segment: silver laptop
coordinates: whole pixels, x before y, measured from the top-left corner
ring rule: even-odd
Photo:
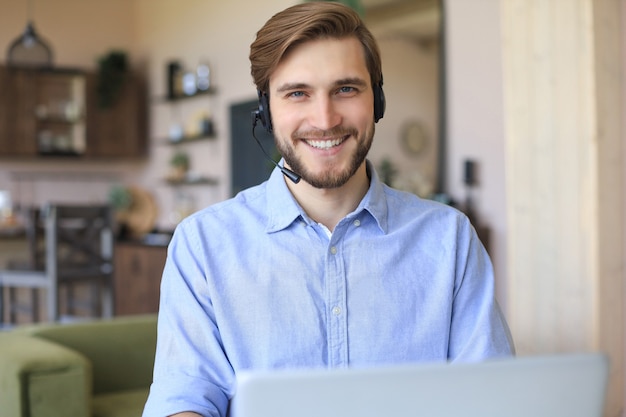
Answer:
[[[608,361],[604,355],[591,353],[543,356],[532,356],[492,360],[480,363],[411,365],[362,369],[322,370],[299,370],[243,373],[239,375],[237,391],[231,406],[231,417],[470,417],[600,417],[603,411],[608,373]]]

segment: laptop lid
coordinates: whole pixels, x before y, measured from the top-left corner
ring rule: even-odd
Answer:
[[[568,354],[569,355],[533,356],[491,360],[482,363],[424,364],[362,369],[310,370],[299,370],[248,372],[239,375],[237,392],[231,404],[231,417],[379,417],[384,416],[403,417],[600,417],[603,410],[608,373],[608,360],[602,354]]]

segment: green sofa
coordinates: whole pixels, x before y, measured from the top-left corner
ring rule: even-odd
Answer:
[[[151,382],[156,343],[156,315],[140,315],[68,324],[50,323],[17,327],[13,330],[0,332],[0,416],[8,417],[140,417]]]

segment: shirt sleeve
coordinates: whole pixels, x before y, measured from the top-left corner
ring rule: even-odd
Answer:
[[[512,337],[508,326],[495,298],[493,268],[489,256],[470,223],[465,217],[461,217],[457,238],[456,271],[453,306],[448,357],[452,361],[474,362],[501,356],[509,356],[515,353]]]
[[[212,307],[207,284],[206,254],[198,234],[198,226],[189,222],[182,222],[176,230],[168,248],[168,255],[162,278],[157,342],[153,379],[143,417],[161,417],[190,410],[203,416],[225,416],[234,385],[234,372],[224,352]]]

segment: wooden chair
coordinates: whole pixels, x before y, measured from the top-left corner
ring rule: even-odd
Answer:
[[[109,317],[113,316],[113,209],[107,205],[65,205],[49,204],[41,210],[40,215],[30,219],[34,222],[27,230],[31,252],[30,268],[18,267],[0,270],[0,323],[4,322],[4,314],[5,310],[3,289],[9,289],[8,306],[10,323],[15,323],[17,313],[23,307],[15,296],[15,289],[19,288],[42,289],[46,291],[47,321],[56,321],[60,320],[59,296],[60,288],[65,287],[67,291],[65,311],[69,315],[73,315],[77,303],[73,295],[73,285],[79,283],[88,283],[92,289],[87,306],[93,316]],[[35,322],[38,318],[39,298],[35,292],[31,298],[29,309]],[[43,252],[37,243],[43,239]],[[38,222],[43,233],[38,234]]]
[[[26,258],[9,259],[6,266],[9,271],[41,271],[45,269],[45,251],[44,228],[40,216],[40,209],[37,207],[26,207],[19,210],[23,219],[27,247]],[[9,322],[14,324],[17,320],[16,317],[19,312],[30,312],[32,322],[37,321],[39,316],[39,288],[34,287],[30,289],[31,305],[25,305],[17,303],[17,287],[8,287],[8,293],[10,309],[9,314]],[[0,283],[0,303],[2,303],[3,288]],[[0,309],[0,325],[3,321],[1,316],[5,309]],[[0,277],[2,274],[2,270],[0,270]]]

